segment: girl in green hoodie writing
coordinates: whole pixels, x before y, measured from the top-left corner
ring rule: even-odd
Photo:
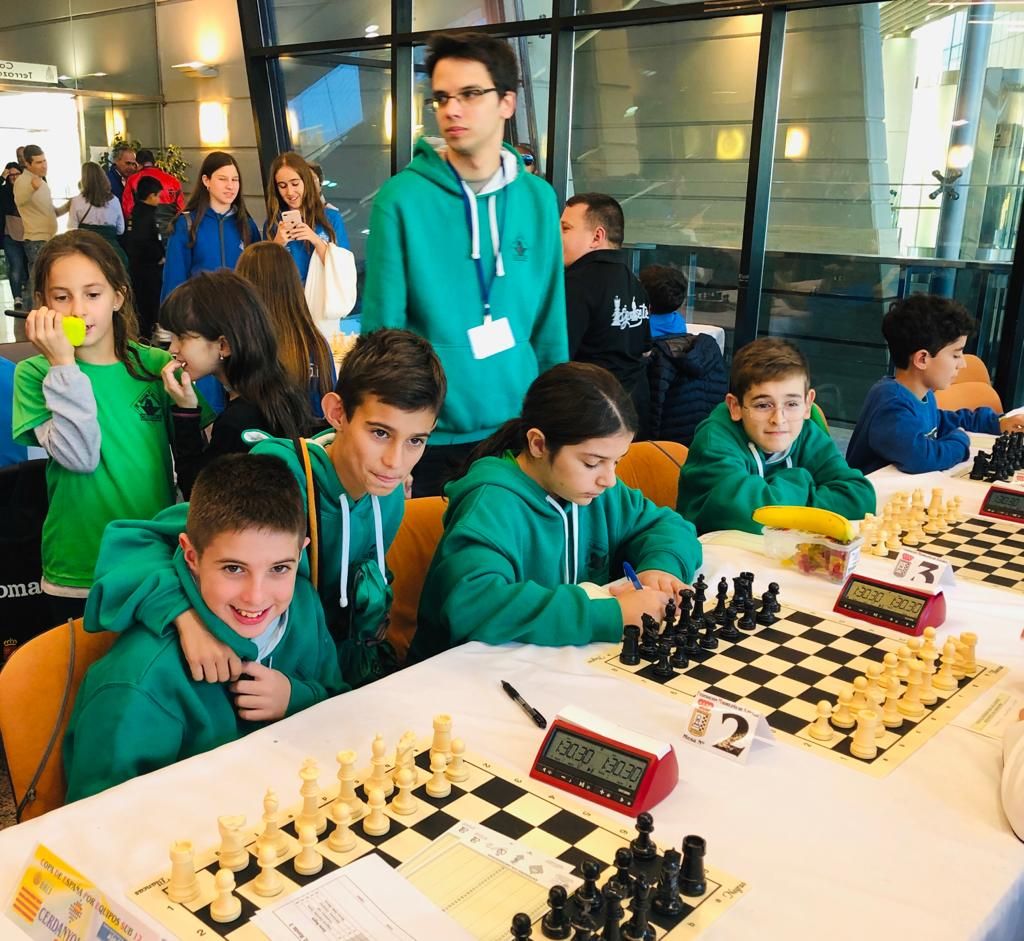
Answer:
[[[680,592],[699,566],[703,556],[692,525],[670,509],[656,507],[639,492],[616,481],[615,468],[633,440],[639,422],[631,399],[608,371],[590,364],[563,363],[538,376],[526,393],[521,416],[506,423],[476,448],[462,474],[444,488],[450,503],[444,517],[445,530],[425,581],[410,659],[421,659],[468,640],[564,645],[618,640],[626,623],[638,623],[643,612],[660,617],[669,598]],[[591,598],[581,583],[605,584],[620,577],[626,560],[636,567],[643,590],[621,589],[613,597]]]

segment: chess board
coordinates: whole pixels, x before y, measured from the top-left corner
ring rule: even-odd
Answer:
[[[958,689],[946,692],[935,690],[939,698],[918,720],[905,717],[900,728],[885,728],[874,760],[855,758],[850,749],[854,730],[837,729],[830,743],[812,739],[807,730],[817,715],[816,704],[824,698],[835,704],[839,693],[872,663],[881,664],[886,653],[897,651],[902,643],[871,631],[782,605],[776,624],[746,632],[735,643],[719,639],[717,650],[702,649],[690,658],[690,665],[666,678],[657,676],[653,663],[643,661],[632,667],[619,662],[620,645],[610,645],[587,661],[596,669],[637,682],[687,703],[704,690],[764,714],[778,739],[861,770],[876,777],[884,777],[948,723],[955,715],[1004,675],[1005,667],[979,662],[977,672],[958,681]]]
[[[926,536],[920,545],[908,548],[941,558],[952,565],[958,577],[980,582],[990,586],[1024,594],[1024,526],[1008,521],[972,516],[934,536]],[[889,557],[895,559],[898,553],[890,550]]]
[[[453,871],[450,854],[437,854],[438,863],[431,872],[429,855],[459,821],[472,821],[514,840],[517,844],[566,864],[578,880],[585,860],[594,860],[601,868],[600,886],[613,872],[614,851],[630,843],[637,831],[610,822],[588,808],[526,776],[514,774],[467,753],[464,764],[469,778],[452,786],[450,796],[436,799],[427,794],[430,739],[420,741],[415,762],[419,781],[413,792],[421,806],[414,815],[400,816],[386,809],[392,828],[380,837],[366,835],[357,816],[351,827],[357,846],[345,854],[333,852],[326,843],[335,825],[327,814],[327,827],[317,838],[325,866],[315,877],[296,874],[293,861],[299,850],[294,821],[302,807],[301,801],[282,814],[282,829],[287,835],[288,849],[276,869],[285,878],[283,893],[265,900],[251,889],[259,871],[256,860],[261,823],[244,831],[249,864],[235,874],[236,892],[242,903],[242,915],[231,924],[219,924],[210,917],[210,905],[216,896],[214,881],[218,866],[215,847],[195,852],[195,867],[200,886],[199,896],[185,905],[171,901],[167,894],[170,866],[133,891],[131,899],[180,939],[227,939],[231,941],[266,941],[266,936],[251,919],[256,912],[358,858],[373,853],[408,876],[412,883],[475,936],[488,941],[507,941],[512,915],[525,910],[534,920],[534,937],[542,937],[539,923],[547,909],[548,888],[503,865],[500,880],[490,872],[496,864],[477,854],[461,853],[458,875]],[[707,890],[700,898],[685,898],[682,914],[669,919],[651,911],[651,922],[657,941],[674,941],[695,937],[740,897],[747,888],[746,883],[706,865]],[[655,886],[662,862],[660,849],[656,859],[632,864]],[[323,792],[318,805],[326,809],[338,793],[337,785]],[[468,910],[488,912],[487,924],[460,917]],[[366,793],[361,783],[355,793],[365,801]],[[570,898],[567,913],[576,914],[575,903]],[[252,807],[258,807],[259,794],[253,792]]]

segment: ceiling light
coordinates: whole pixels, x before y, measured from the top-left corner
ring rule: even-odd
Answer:
[[[191,78],[209,78],[216,77],[219,73],[218,68],[201,61],[196,60],[185,62],[172,65],[171,68],[179,71],[184,75]]]

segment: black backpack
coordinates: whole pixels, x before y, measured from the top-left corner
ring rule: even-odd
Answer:
[[[670,440],[689,446],[697,426],[724,398],[728,388],[727,374],[723,357],[714,337],[704,334],[687,334],[660,338],[654,341],[648,365],[648,375],[650,387],[650,437],[655,440]]]

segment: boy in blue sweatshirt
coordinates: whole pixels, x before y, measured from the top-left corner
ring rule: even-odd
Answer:
[[[996,434],[1006,431],[1024,430],[1024,420],[1020,416],[999,418],[991,408],[944,410],[937,407],[934,392],[946,389],[964,365],[963,350],[976,322],[963,306],[951,300],[933,295],[917,294],[892,304],[881,325],[894,367],[894,376],[881,379],[869,391],[847,450],[848,463],[867,474],[891,463],[904,473],[914,474],[947,469],[969,458],[970,445],[966,431]]]
[[[90,666],[78,693],[62,747],[69,802],[232,741],[265,723],[285,717],[347,689],[315,590],[305,577],[297,576],[303,546],[307,543],[305,510],[295,478],[277,457],[249,455],[228,455],[210,464],[197,478],[190,505],[167,508],[145,526],[178,539],[179,547],[165,567],[214,634],[244,661],[245,676],[233,683],[206,684],[192,679],[173,632],[159,635],[140,624],[129,625],[107,655]],[[119,542],[121,531],[107,529],[104,542]]]

